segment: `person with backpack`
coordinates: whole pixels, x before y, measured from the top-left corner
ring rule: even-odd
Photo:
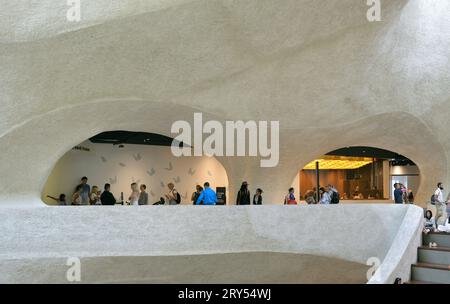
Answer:
[[[176,205],[181,203],[181,197],[179,193],[176,190],[173,183],[169,183],[168,186],[169,190],[168,194],[165,195],[167,201],[169,205]]]
[[[339,192],[337,190],[333,185],[330,184],[328,185],[330,197],[331,198],[330,203],[331,204],[339,204],[340,198]]]
[[[322,186],[319,190],[321,194],[321,198],[319,203],[322,204],[326,205],[331,204],[331,198],[332,192],[329,188],[329,186],[325,186],[325,188],[323,187]]]
[[[436,208],[436,217],[435,215],[436,224],[438,225],[441,223],[445,223],[446,219],[446,203],[444,199],[444,187],[443,185],[440,181],[437,185],[437,189],[435,191],[434,196],[434,200]]]

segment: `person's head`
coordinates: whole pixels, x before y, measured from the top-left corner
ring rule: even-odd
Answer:
[[[292,188],[288,188],[290,189],[288,190],[290,194],[293,193],[295,192],[293,191],[295,191],[293,187],[290,187]]]
[[[328,192],[332,189],[331,188],[330,185],[326,185],[328,186],[325,186],[325,191]]]
[[[396,189],[400,188],[399,187],[399,183],[394,183],[393,187]]]
[[[60,194],[59,197],[59,201],[65,201],[66,199],[66,195],[64,194]]]
[[[140,186],[140,190],[143,192],[145,192],[146,188],[146,186],[147,185],[143,184]]]
[[[210,187],[210,186],[209,182],[205,182],[204,185],[204,187],[205,189]]]
[[[104,186],[104,190],[106,191],[110,191],[110,189],[111,185],[108,183],[107,182]]]
[[[321,187],[320,186],[319,191],[321,194],[325,192],[325,188],[323,187]]]
[[[93,186],[91,190],[91,193],[97,193],[98,191],[98,187],[97,186]]]
[[[196,185],[196,191],[200,193],[202,190],[203,192],[203,189],[200,185]]]
[[[359,186],[356,186],[355,189],[355,191],[359,191]]]
[[[429,220],[432,218],[432,211],[431,210],[427,210],[425,214],[425,218]]]
[[[442,190],[444,189],[442,181],[441,183],[440,181],[437,185],[438,188]]]
[[[81,184],[86,184],[88,180],[89,179],[85,176],[81,178]]]
[[[132,183],[131,186],[132,191],[138,191],[138,187],[137,183]]]
[[[328,184],[327,186],[329,190],[330,189],[334,188],[332,184]]]
[[[76,193],[81,193],[82,189],[82,185],[78,185],[75,190]]]
[[[241,186],[241,190],[247,190],[248,189],[248,185],[247,181],[243,181],[245,182],[242,182]]]
[[[167,183],[169,184],[167,185],[170,190],[173,190],[174,188],[174,184],[170,182],[171,183]]]
[[[263,191],[263,190],[259,188],[256,190],[256,194],[258,195],[262,195]]]

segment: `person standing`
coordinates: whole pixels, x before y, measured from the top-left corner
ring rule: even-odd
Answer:
[[[285,196],[284,203],[286,205],[297,205],[297,201],[296,201],[294,193],[295,191],[293,187],[292,187],[287,191],[289,191],[287,195]]]
[[[395,204],[403,204],[403,193],[401,189],[401,187],[399,183],[395,183],[394,186],[395,190],[394,191],[394,200]]]
[[[173,183],[169,183],[168,185],[169,191],[165,196],[167,201],[169,205],[177,205],[178,203],[178,201],[177,200],[179,195],[175,188]]]
[[[262,197],[263,190],[259,188],[256,191],[256,192],[253,198],[253,205],[262,205],[263,198]]]
[[[138,203],[140,194],[139,192],[137,183],[132,183],[131,186],[130,185],[132,191],[129,197],[129,204],[132,205],[136,206],[140,205]]]
[[[90,198],[89,197],[90,193],[90,189],[91,189],[89,184],[87,184],[88,178],[85,176],[81,178],[81,182],[79,186],[81,186],[81,204],[84,205],[89,205]]]
[[[414,204],[414,195],[411,189],[409,189],[408,188],[407,197],[409,204]]]
[[[93,205],[101,205],[100,198],[100,191],[99,191],[97,186],[93,186],[91,192],[89,196],[90,200],[90,204]]]
[[[248,189],[248,184],[245,180],[244,182],[242,182],[240,190],[238,192],[236,201],[236,205],[250,205],[250,192]]]
[[[192,193],[191,200],[194,206],[195,205],[196,205],[197,200],[203,190],[203,187],[199,186],[201,185],[196,185],[196,191]],[[201,202],[200,204],[202,204]]]
[[[435,221],[436,219],[436,225],[440,225],[440,223],[445,223],[446,219],[446,203],[444,200],[444,187],[443,185],[440,181],[437,185],[437,189],[435,191],[434,196],[435,200],[436,212]]]
[[[148,205],[148,193],[146,191],[146,185],[144,184],[143,183],[140,187],[141,192],[140,192],[138,201],[138,205]]]
[[[110,191],[110,184],[108,183],[107,182],[104,186],[104,190],[100,197],[102,206],[103,205],[114,205],[116,204],[116,200],[113,195]]]
[[[199,205],[203,200],[203,205],[216,205],[217,201],[217,196],[215,192],[211,189],[210,190],[210,186],[209,182],[205,182],[204,185],[204,189],[200,194],[198,198],[197,197],[196,205]]]
[[[76,187],[75,191],[72,196],[72,205],[82,205],[82,195],[81,197],[82,190],[82,186],[81,184]]]

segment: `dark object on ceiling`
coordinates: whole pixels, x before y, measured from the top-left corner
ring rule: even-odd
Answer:
[[[124,144],[145,145],[166,146],[171,146],[172,144],[173,138],[159,134],[143,132],[123,131],[109,131],[98,134],[94,136],[89,139],[91,142],[96,143],[118,145],[122,148]],[[179,142],[179,147],[183,147],[183,142]]]
[[[397,153],[382,149],[370,147],[358,146],[350,147],[343,148],[327,153],[326,155],[338,156],[357,157],[365,157],[381,159],[390,160],[393,165],[416,165],[412,161],[405,157]]]

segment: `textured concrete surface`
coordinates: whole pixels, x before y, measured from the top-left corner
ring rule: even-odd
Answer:
[[[407,211],[405,215],[390,248],[378,270],[368,283],[371,284],[376,284],[390,282],[394,282],[397,277],[401,278],[403,282],[407,282],[410,278],[411,274],[411,265],[417,261],[418,253],[417,248],[422,245],[423,217],[423,209],[414,207],[410,207]]]
[[[97,265],[98,280],[114,280],[124,282],[128,280],[156,280],[162,269],[143,277],[140,271],[125,277],[107,274],[110,258],[117,258],[118,266],[133,269],[139,269],[136,263],[158,264],[160,258],[166,256],[179,256],[173,260],[185,264],[187,256],[200,255],[211,255],[206,259],[215,259],[214,255],[244,253],[236,258],[236,265],[247,262],[249,252],[262,252],[260,256],[255,256],[255,264],[246,266],[256,272],[259,279],[275,280],[275,277],[266,277],[266,270],[259,269],[263,259],[273,259],[274,263],[284,259],[268,253],[286,253],[297,254],[290,257],[300,263],[293,273],[287,274],[284,280],[306,280],[305,276],[298,273],[317,267],[317,273],[310,278],[314,281],[328,282],[335,279],[335,274],[326,274],[326,268],[336,262],[335,271],[355,271],[342,276],[350,280],[357,279],[369,258],[376,257],[381,262],[388,261],[388,265],[384,267],[380,283],[391,283],[395,277],[402,276],[406,281],[410,265],[416,261],[405,248],[414,243],[415,235],[422,218],[421,208],[410,205],[341,205],[317,206],[242,206],[238,207],[154,206],[42,207],[30,208],[4,207],[0,208],[0,262],[0,282],[60,280],[61,261],[70,257],[84,258],[92,265]],[[225,273],[214,278],[220,281],[233,279],[247,281],[249,277]],[[183,280],[183,274],[180,269],[176,280]]]
[[[280,203],[297,170],[313,159],[333,149],[354,145],[369,145],[401,153],[416,162],[421,172],[421,185],[416,197],[418,203],[426,202],[438,179],[449,185],[450,124],[448,117],[450,70],[450,1],[406,0],[382,1],[382,22],[368,23],[366,0],[234,0],[108,1],[82,1],[82,21],[70,24],[65,18],[68,8],[63,1],[42,0],[31,5],[26,1],[2,2],[0,24],[0,147],[0,169],[4,177],[0,185],[0,204],[27,205],[41,204],[39,197],[47,178],[58,159],[73,146],[102,131],[121,129],[156,132],[168,135],[173,121],[178,119],[191,120],[195,111],[203,111],[205,119],[232,120],[280,120],[280,165],[275,168],[259,169],[259,160],[233,158],[219,159],[227,170],[232,198],[241,179],[265,189],[266,200]]]
[[[134,257],[106,257],[84,258],[80,259],[81,271],[81,283],[140,283],[199,284],[207,283],[214,284],[316,284],[363,284],[367,282],[366,275],[369,266],[362,264],[324,257],[295,254],[268,252],[246,252],[242,253],[214,254],[205,255]],[[70,267],[66,265],[66,259],[46,259],[15,260],[0,260],[0,268],[2,272],[0,283],[69,283],[66,274]]]

